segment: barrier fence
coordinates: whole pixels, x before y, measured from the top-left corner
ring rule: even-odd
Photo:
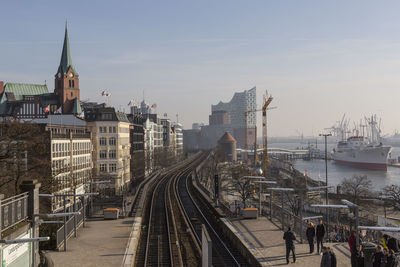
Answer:
[[[9,228],[28,218],[28,193],[24,193],[5,199],[1,201],[1,231],[7,230]]]
[[[64,225],[63,225],[57,230],[56,235],[56,248],[59,249],[64,243]],[[66,225],[66,231],[67,241],[74,231],[74,216],[72,216],[67,220]],[[76,218],[77,230],[83,223],[84,214],[83,209],[84,211],[83,206],[79,205],[81,206],[77,211],[81,213],[78,215],[76,215]]]

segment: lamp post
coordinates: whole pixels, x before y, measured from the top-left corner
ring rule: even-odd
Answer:
[[[323,136],[324,137],[325,145],[325,170],[326,186],[328,186],[328,173],[327,156],[327,137],[333,135],[330,133],[328,134],[319,134],[319,136]],[[327,224],[328,240],[329,238],[329,211],[328,209],[326,210],[327,216]],[[328,205],[328,188],[326,188],[326,200],[325,204]]]
[[[330,134],[319,134],[319,136],[323,136],[325,140],[325,170],[326,178],[325,176],[326,180],[326,186],[328,186],[328,175],[327,158],[327,138],[328,136],[332,136],[332,134],[328,133]],[[328,187],[326,190],[326,203],[328,206]]]

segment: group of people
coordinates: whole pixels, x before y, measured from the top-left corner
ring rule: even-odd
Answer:
[[[383,248],[379,245],[378,245],[372,259],[373,265],[373,267],[394,267],[398,266],[398,263],[396,258],[395,253],[392,249],[388,249],[387,247]]]
[[[306,232],[306,236],[309,244],[310,250],[310,254],[314,252],[314,239],[316,239],[317,245],[317,254],[321,253],[320,252],[320,248],[322,251],[324,237],[325,235],[325,227],[322,220],[319,220],[319,224],[315,227],[313,223],[311,222],[310,221]]]
[[[322,254],[321,263],[321,267],[336,267],[337,263],[336,256],[332,248],[323,245],[323,241],[325,233],[325,227],[322,220],[320,220],[318,225],[314,228],[314,224],[310,222],[308,227],[306,231],[306,235],[309,243],[310,249],[310,254],[314,252],[314,239],[316,236],[317,246],[317,254]],[[289,226],[288,229],[284,234],[283,239],[285,240],[286,248],[286,263],[289,264],[289,260],[290,252],[292,252],[293,262],[294,263],[296,262],[296,258],[294,241],[297,239]]]
[[[332,248],[323,245],[325,233],[325,227],[322,220],[319,220],[317,227],[311,222],[309,222],[306,232],[306,236],[309,244],[309,252],[311,255],[314,251],[314,239],[317,243],[317,253],[322,255],[320,267],[337,267],[337,261],[336,256]],[[378,245],[372,259],[373,267],[397,267],[398,265],[397,259],[395,253],[400,251],[398,243],[395,238],[384,235],[382,241],[383,247]],[[362,245],[356,243],[356,232],[352,231],[348,239],[348,243],[351,255],[351,267],[364,267],[364,254]],[[295,235],[289,226],[288,230],[284,233],[283,238],[285,240],[286,248],[286,263],[289,264],[289,260],[290,252],[292,252],[293,262],[296,262],[295,246],[294,242],[296,239]]]

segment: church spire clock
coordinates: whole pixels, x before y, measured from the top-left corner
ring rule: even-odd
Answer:
[[[65,27],[65,33],[63,46],[60,63],[57,72],[55,76],[55,88],[54,92],[58,95],[59,99],[59,104],[62,108],[62,113],[75,113],[79,111],[75,108],[79,103],[80,97],[79,80],[79,76],[74,67],[72,61],[68,33],[67,24]]]

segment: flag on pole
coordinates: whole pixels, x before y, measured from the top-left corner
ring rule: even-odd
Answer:
[[[107,97],[111,96],[111,94],[105,90],[103,91],[102,91],[101,95]]]
[[[48,105],[44,108],[44,112],[47,113],[51,112],[50,111],[50,104]]]
[[[56,114],[62,114],[62,106],[61,106],[53,113]]]

